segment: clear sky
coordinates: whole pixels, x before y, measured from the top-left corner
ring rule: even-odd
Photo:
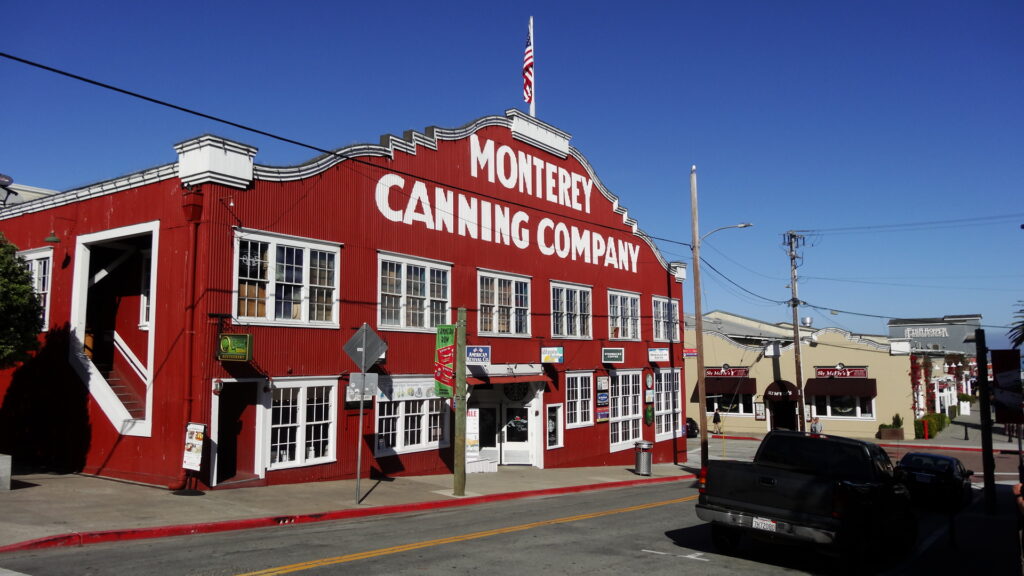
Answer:
[[[429,126],[454,127],[513,108],[529,110],[522,99],[521,65],[528,18],[535,17],[537,117],[564,131],[644,231],[657,238],[667,259],[689,261],[690,228],[689,167],[698,165],[700,231],[748,221],[755,227],[720,231],[703,242],[704,311],[719,309],[771,322],[790,321],[789,260],[781,244],[786,230],[806,230],[798,287],[816,327],[836,326],[859,333],[885,334],[887,319],[982,313],[990,348],[1007,347],[1006,330],[1024,295],[1024,4],[1018,0],[827,1],[521,2],[284,2],[221,0],[59,2],[0,0],[4,23],[0,51],[321,148],[334,149]],[[0,171],[21,184],[66,190],[177,160],[172,145],[207,132],[257,146],[260,165],[294,165],[317,153],[0,58]],[[692,284],[688,282],[685,310],[692,313]]]

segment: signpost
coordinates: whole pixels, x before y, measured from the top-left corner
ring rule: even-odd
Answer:
[[[356,493],[355,503],[359,505],[361,498],[361,459],[363,440],[363,429],[365,389],[367,382],[367,370],[375,364],[377,360],[387,349],[387,344],[364,322],[350,340],[342,347],[352,360],[359,366],[361,374],[359,380],[361,387],[357,442]]]

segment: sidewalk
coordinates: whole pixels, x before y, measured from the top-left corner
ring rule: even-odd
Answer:
[[[525,466],[502,466],[498,472],[466,475],[465,497],[453,497],[453,475],[390,478],[385,480],[361,479],[358,504],[355,480],[216,490],[194,496],[178,495],[164,489],[75,474],[20,473],[16,465],[11,491],[0,491],[0,552],[18,550],[230,530],[464,505],[490,501],[608,488],[654,482],[686,481],[699,471],[699,439],[689,439],[689,463],[652,465],[651,476],[637,476],[631,466],[555,469],[541,469]],[[901,449],[981,451],[980,419],[976,410],[930,440],[908,440],[897,444]],[[761,437],[725,437],[709,439],[709,458],[751,459]],[[1016,441],[1008,442],[999,425],[993,435],[993,451],[1017,450]],[[965,441],[961,421],[970,427]]]

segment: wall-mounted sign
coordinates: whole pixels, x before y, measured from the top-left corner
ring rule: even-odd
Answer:
[[[223,333],[218,335],[218,339],[219,343],[217,353],[217,359],[220,361],[233,361],[248,362],[252,360],[252,335],[235,333],[229,334]]]
[[[749,369],[747,368],[721,367],[705,368],[705,377],[726,377],[745,378],[749,376]]]
[[[596,417],[596,422],[607,422],[609,419],[609,411],[606,407],[605,409],[597,409],[595,413]]]
[[[815,367],[815,378],[867,378],[868,374],[867,367],[845,367],[841,368],[831,367]]]
[[[596,398],[597,406],[600,407],[608,406],[609,402],[609,394],[606,392],[599,392]]]
[[[605,391],[609,390],[610,386],[610,376],[597,376],[597,390],[601,391]]]
[[[669,348],[648,348],[648,362],[668,362],[670,358]]]
[[[683,351],[683,357],[697,357],[698,353],[698,352],[696,348],[684,348]]]
[[[491,346],[487,345],[475,345],[466,347],[466,365],[489,365],[491,362]]]
[[[346,388],[346,402],[372,401],[374,396],[378,393],[379,374],[373,373],[352,373],[350,376],[349,384]]]
[[[541,347],[541,363],[564,363],[564,351],[563,347]]]
[[[761,421],[766,420],[765,403],[763,402],[754,403],[754,410],[755,420]]]
[[[617,364],[624,363],[624,348],[602,348],[602,363]]]

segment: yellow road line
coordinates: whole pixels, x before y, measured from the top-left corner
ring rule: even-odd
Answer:
[[[512,533],[540,527],[568,523],[617,514],[638,511],[678,503],[695,500],[697,495],[628,507],[561,518],[489,530],[456,536],[413,543],[346,555],[309,561],[242,574],[237,576],[268,576],[292,573],[310,569],[404,552],[430,547],[478,539],[496,535]]]

